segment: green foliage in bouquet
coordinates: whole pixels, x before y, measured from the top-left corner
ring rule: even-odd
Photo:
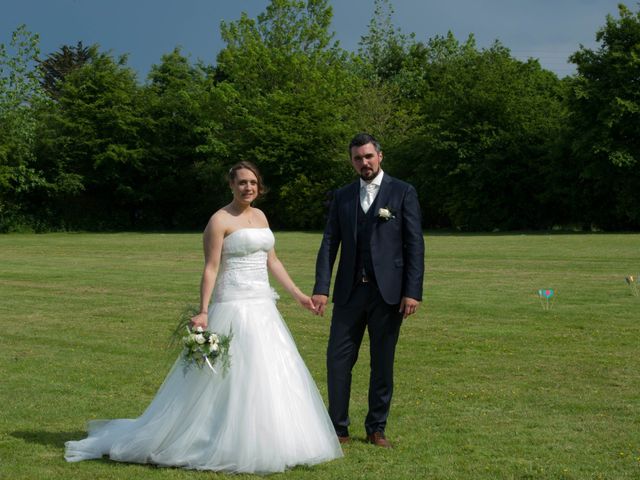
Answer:
[[[193,306],[187,306],[180,315],[178,323],[171,336],[170,346],[174,346],[179,343],[183,348],[183,358],[186,368],[190,368],[194,364],[200,368],[207,366],[214,372],[217,373],[214,367],[217,362],[221,362],[223,375],[226,375],[231,365],[229,351],[231,340],[233,336],[231,332],[227,335],[223,335],[209,330],[205,330],[200,327],[193,328],[191,324],[191,318],[197,314],[199,310]]]

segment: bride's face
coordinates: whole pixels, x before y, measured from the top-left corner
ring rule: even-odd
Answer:
[[[252,171],[245,168],[241,168],[235,172],[236,175],[234,179],[230,184],[235,199],[242,203],[251,203],[257,198],[259,191],[258,179]]]

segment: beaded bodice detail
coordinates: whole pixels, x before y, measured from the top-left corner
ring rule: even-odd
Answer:
[[[244,228],[235,231],[225,237],[222,250],[221,262],[215,287],[214,302],[269,296],[273,296],[269,283],[267,264],[268,252],[273,248],[275,241],[274,236],[270,229],[266,228]]]

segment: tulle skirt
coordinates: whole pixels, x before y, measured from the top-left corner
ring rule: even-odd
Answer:
[[[89,436],[83,440],[66,442],[65,460],[72,462],[107,456],[117,461],[182,467],[192,469],[250,473],[265,473],[280,472],[296,465],[311,465],[342,457],[342,451],[318,390],[296,347],[271,297],[213,303],[209,313],[209,329],[222,334],[234,333],[230,347],[231,365],[225,376],[218,365],[216,374],[207,368],[186,368],[179,357],[150,405],[140,418],[89,422]]]

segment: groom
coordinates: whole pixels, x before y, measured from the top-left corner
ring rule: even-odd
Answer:
[[[383,157],[379,143],[370,134],[360,133],[353,138],[349,146],[351,162],[360,179],[335,192],[316,263],[316,280],[312,297],[318,315],[323,315],[328,301],[332,271],[339,247],[341,251],[333,294],[333,309],[327,355],[329,414],[341,444],[349,441],[349,405],[352,369],[356,362],[365,329],[369,329],[371,368],[368,400],[369,406],[365,424],[368,443],[387,448],[391,446],[384,434],[389,412],[393,388],[393,368],[395,349],[403,319],[415,312],[422,298],[422,289],[424,265],[424,242],[421,227],[421,215],[416,191],[411,185],[385,174],[380,167]]]

